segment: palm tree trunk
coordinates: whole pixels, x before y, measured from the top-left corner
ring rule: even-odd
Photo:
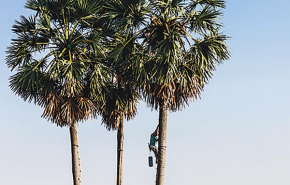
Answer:
[[[123,152],[124,134],[124,119],[122,116],[119,126],[117,134],[117,185],[122,185],[123,183]]]
[[[164,183],[165,170],[166,154],[166,146],[167,128],[167,110],[165,107],[161,106],[160,105],[159,112],[159,129],[158,148],[158,160],[156,176],[156,185],[163,185]]]
[[[70,132],[71,144],[72,162],[72,167],[73,181],[73,185],[81,185],[81,172],[80,163],[79,150],[78,141],[77,130],[77,126],[75,123],[70,126]]]

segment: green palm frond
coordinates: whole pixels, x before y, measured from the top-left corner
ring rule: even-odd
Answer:
[[[193,11],[189,13],[185,17],[190,24],[189,27],[191,32],[195,32],[195,31],[204,33],[205,35],[208,31],[212,32],[221,27],[221,24],[217,22],[217,19],[222,15],[221,11],[214,8],[210,6],[206,6],[201,10],[197,11]]]
[[[27,0],[26,5],[25,3],[25,8],[39,12],[43,9],[44,9],[45,3],[45,1],[41,0]]]
[[[38,95],[41,83],[40,85],[39,79],[41,78],[42,74],[40,71],[32,70],[33,67],[27,65],[20,69],[19,72],[11,76],[9,80],[10,80],[10,87],[15,94],[20,96],[25,101],[31,102],[32,101],[37,102],[39,94]]]
[[[217,8],[225,8],[225,2],[227,1],[223,0],[192,0],[192,2],[189,7],[191,9],[197,9],[195,8],[199,5],[204,6],[211,6]]]
[[[145,4],[143,0],[123,1],[125,0],[116,0],[112,1],[107,1],[105,8],[107,12],[108,17],[112,20],[114,24],[112,26],[116,29],[125,31],[128,30],[134,29],[138,29],[146,24],[146,14],[149,12],[148,7],[146,3]]]
[[[43,82],[45,79],[45,75],[44,71],[43,71],[46,66],[45,65],[48,59],[44,58],[39,61],[35,60],[30,64],[26,64],[18,68],[17,72],[13,75],[10,78],[10,87],[15,94],[20,96],[25,101],[26,101],[30,102],[34,100],[34,103],[38,103],[43,101],[43,96],[41,92],[43,91],[44,86]]]
[[[116,45],[111,53],[110,52],[109,58],[114,62],[118,62],[123,60],[127,57],[133,52],[134,42],[136,41],[136,37],[132,36],[133,35],[128,35],[124,36],[118,35],[115,39]]]
[[[34,32],[36,28],[35,17],[31,16],[30,15],[27,19],[25,16],[21,16],[20,19],[20,21],[16,21],[15,20],[16,24],[12,26],[12,31],[15,33],[21,33],[30,32]]]
[[[208,36],[202,39],[198,39],[196,43],[190,48],[190,53],[189,51],[190,56],[194,58],[193,60],[199,62],[197,63],[203,62],[207,62],[212,63],[216,62],[218,63],[226,60],[229,59],[230,53],[229,55],[227,44],[226,46],[225,41],[228,37],[224,35],[215,35],[213,36]],[[202,64],[200,65],[204,65],[206,64]]]
[[[88,78],[86,81],[88,82],[86,86],[85,91],[88,92],[89,97],[95,100],[93,101],[95,101],[98,99],[100,99],[100,95],[107,89],[107,83],[110,81],[111,77],[111,72],[112,70],[107,66],[101,63],[96,63],[92,64],[89,72],[86,78]],[[100,106],[102,106],[103,103],[98,103],[101,104]],[[103,99],[105,98],[101,97],[102,100],[105,100]]]

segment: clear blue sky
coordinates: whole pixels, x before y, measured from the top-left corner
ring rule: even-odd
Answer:
[[[224,32],[233,38],[228,42],[232,56],[230,60],[219,66],[210,84],[206,87],[201,100],[192,103],[183,111],[169,114],[167,158],[165,185],[290,185],[290,172],[290,85],[289,81],[290,77],[289,47],[290,39],[290,0],[228,0],[223,20],[225,26]],[[5,51],[12,37],[11,26],[20,15],[28,15],[27,11],[23,7],[25,0],[2,0],[0,9],[1,19],[0,70],[1,100],[0,111],[1,116],[0,129],[0,174],[1,184],[10,185],[71,185],[71,164],[69,132],[67,128],[60,128],[39,117],[43,111],[34,105],[24,102],[8,88],[8,78],[11,74],[5,64]],[[106,185],[115,184],[116,170],[116,132],[108,132],[100,123],[100,119],[79,124],[79,138],[83,185],[99,184]],[[135,120],[125,124],[124,173],[124,185],[143,185],[154,184],[155,169],[148,167],[147,159],[149,154],[147,145],[150,133],[155,129],[158,121],[158,113],[148,108],[142,102],[139,107],[139,113]]]

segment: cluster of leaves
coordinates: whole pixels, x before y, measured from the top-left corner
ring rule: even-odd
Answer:
[[[121,40],[112,54],[114,59],[118,61],[116,67],[126,69],[128,75],[123,75],[127,78],[131,79],[138,84],[138,88],[149,105],[156,109],[163,107],[173,111],[183,108],[189,101],[200,97],[201,92],[216,68],[216,64],[228,59],[229,55],[227,47],[225,42],[227,37],[220,32],[222,25],[218,20],[222,14],[221,10],[225,7],[225,1],[219,0],[164,0],[156,1],[132,0],[128,1],[120,0],[117,0],[108,2],[108,10],[110,17],[116,20],[117,27],[127,31],[121,32],[123,36]],[[131,55],[126,54],[127,58],[124,60],[119,60],[123,54],[128,52],[133,54]]]
[[[27,18],[23,16],[15,24],[12,29],[16,37],[8,48],[6,61],[9,68],[17,72],[10,77],[10,86],[14,93],[20,96],[26,101],[33,101],[44,108],[43,117],[56,123],[60,126],[65,126],[91,118],[95,118],[98,113],[102,115],[103,121],[108,129],[116,129],[123,118],[132,119],[137,113],[137,102],[142,96],[152,108],[165,107],[172,111],[183,108],[190,100],[198,98],[205,85],[211,77],[216,65],[229,58],[228,50],[225,42],[227,37],[220,32],[222,24],[218,22],[226,2],[222,0],[105,0],[28,0],[25,7],[35,12],[35,14]]]
[[[104,91],[105,84],[110,78],[110,68],[108,67],[104,58],[108,52],[106,45],[110,38],[103,36],[104,27],[94,27],[98,23],[94,20],[100,20],[102,17],[103,6],[102,1],[86,0],[75,1],[73,0],[28,0],[25,7],[36,12],[35,14],[27,18],[23,16],[13,26],[12,31],[16,34],[16,38],[12,40],[11,45],[8,49],[8,54],[6,59],[8,67],[17,72],[10,77],[10,86],[14,93],[22,97],[25,100],[32,101],[45,108],[43,116],[60,126],[64,126],[88,119],[96,116],[98,109],[95,102],[102,101],[99,95]]]

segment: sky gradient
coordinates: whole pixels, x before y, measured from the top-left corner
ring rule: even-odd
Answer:
[[[224,27],[223,32],[232,37],[227,43],[231,53],[231,59],[218,67],[202,95],[202,99],[192,103],[181,112],[170,113],[168,119],[168,134],[165,185],[290,185],[290,168],[290,82],[289,63],[290,23],[290,0],[228,0],[223,19]],[[1,19],[0,69],[1,101],[0,112],[1,116],[0,129],[0,174],[1,184],[10,185],[72,185],[70,142],[68,128],[61,128],[41,118],[42,109],[33,104],[29,104],[13,94],[8,85],[8,79],[11,73],[5,64],[5,51],[12,37],[11,27],[20,15],[30,15],[28,11],[23,8],[25,0],[2,0],[0,9]],[[100,124],[101,119],[79,123],[79,139],[83,185],[99,184],[104,185],[116,184],[116,132],[109,132]],[[124,185],[143,185],[154,184],[155,174],[155,168],[148,168],[148,144],[150,134],[154,131],[158,121],[158,111],[153,111],[144,103],[140,103],[137,117],[132,121],[125,123],[124,164]]]

